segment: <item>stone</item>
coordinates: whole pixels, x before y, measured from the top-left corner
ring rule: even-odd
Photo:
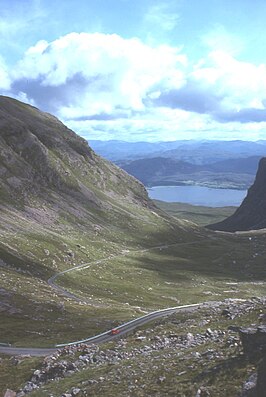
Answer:
[[[259,365],[258,369],[257,378],[256,397],[265,397],[266,385],[266,353],[260,364]]]
[[[74,397],[78,395],[80,392],[82,390],[76,387],[72,388],[71,391],[72,396],[74,396]]]
[[[259,315],[259,320],[262,324],[266,324],[266,313],[263,313]]]
[[[192,343],[194,340],[194,335],[191,333],[187,333],[186,338],[188,342],[188,343]]]
[[[228,309],[224,309],[224,311],[223,309],[221,315],[225,316],[227,318],[231,318],[231,314],[229,310]]]
[[[257,375],[255,372],[254,374],[250,375],[246,382],[244,383],[240,397],[257,397],[256,391]]]
[[[266,325],[262,325],[256,328],[241,328],[239,329],[239,333],[240,339],[242,343],[244,353],[248,358],[261,357],[265,354],[266,354]]]
[[[164,376],[160,376],[158,379],[157,383],[160,384],[162,384],[164,381],[165,383],[166,377]]]
[[[210,394],[206,388],[202,387],[200,388],[199,388],[197,392],[195,397],[209,397],[210,395]]]
[[[140,342],[146,339],[146,337],[144,336],[139,336],[135,338],[135,341],[140,341]]]
[[[206,332],[207,336],[213,336],[213,331],[209,328],[207,328]]]
[[[24,397],[26,395],[25,392],[21,391],[19,391],[16,395],[16,397]]]
[[[31,382],[27,382],[23,390],[25,393],[29,393],[38,388],[38,387],[35,383]]]
[[[4,397],[16,397],[17,393],[14,391],[10,389],[7,389],[4,395]]]

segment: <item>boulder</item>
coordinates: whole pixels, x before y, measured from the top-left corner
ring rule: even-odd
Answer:
[[[244,353],[248,358],[263,357],[266,353],[266,325],[262,325],[256,328],[241,328],[239,329],[239,333],[240,339],[242,343]]]
[[[257,392],[256,397],[265,397],[266,393],[266,353],[260,364],[258,368],[257,379],[256,394]]]
[[[246,381],[243,386],[242,391],[239,397],[257,397],[256,390],[257,378],[257,374],[255,373],[249,376],[249,377]]]
[[[16,392],[10,389],[7,389],[4,395],[4,397],[16,397]]]

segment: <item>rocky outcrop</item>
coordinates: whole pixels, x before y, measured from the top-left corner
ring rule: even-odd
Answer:
[[[240,206],[233,215],[221,222],[214,224],[208,225],[207,227],[214,230],[226,231],[231,232],[240,231],[261,229],[266,228],[266,156],[260,160],[256,178],[254,184],[250,188],[246,197]]]
[[[266,393],[266,329],[266,325],[263,325],[256,328],[244,328],[239,330],[239,334],[245,356],[253,362],[260,360],[259,363],[257,373],[252,373],[245,383],[240,397],[265,397]]]
[[[257,379],[257,383],[256,387],[257,397],[265,397],[266,393],[266,355],[265,355],[259,366],[258,370]]]
[[[262,325],[256,328],[241,328],[239,331],[239,335],[242,343],[244,354],[249,358],[260,357],[266,355],[266,325]]]

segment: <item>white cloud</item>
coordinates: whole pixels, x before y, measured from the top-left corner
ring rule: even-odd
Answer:
[[[80,33],[71,33],[52,42],[41,41],[29,49],[12,73],[13,80],[19,82],[19,90],[24,85],[28,97],[31,89],[37,104],[39,95],[47,94],[48,87],[57,87],[57,97],[62,89],[64,93],[61,100],[54,98],[55,111],[63,118],[83,117],[103,113],[111,113],[118,109],[131,109],[135,111],[141,111],[145,110],[144,99],[154,91],[169,86],[180,87],[184,82],[184,74],[183,70],[186,63],[186,57],[180,53],[180,49],[167,46],[149,47],[137,39],[124,39],[117,35],[112,35]],[[39,92],[32,87],[38,80]],[[50,94],[54,96],[54,89]]]
[[[10,72],[0,58],[0,89],[6,94],[10,86],[9,94],[55,114],[75,130],[86,138],[140,140],[169,140],[191,138],[245,138],[258,139],[262,138],[266,127],[266,64],[256,65],[251,63],[240,61],[230,52],[219,50],[212,51],[195,65],[190,64],[180,48],[167,46],[150,46],[137,39],[124,39],[118,35],[79,33],[71,33],[49,43],[44,40],[40,41],[26,51],[23,57]]]
[[[213,119],[208,115],[201,115],[184,111],[178,109],[174,110],[165,108],[161,108],[155,112],[151,112],[143,117],[139,116],[129,120],[120,119],[116,120],[100,121],[89,121],[91,120],[77,121],[70,120],[66,123],[72,130],[77,131],[86,139],[98,139],[103,140],[118,139],[128,141],[139,141],[143,140],[152,141],[171,141],[181,139],[221,139],[230,140],[234,139],[253,140],[265,139],[265,135],[266,123],[253,123],[243,124],[236,122],[220,123]]]
[[[257,65],[259,66],[247,62],[239,61],[230,54],[223,51],[214,51],[209,54],[207,58],[196,65],[192,75],[195,81],[210,88],[223,98],[221,102],[221,107],[226,110],[238,111],[245,108],[255,108],[260,109],[264,108],[263,103],[266,97],[266,64]]]

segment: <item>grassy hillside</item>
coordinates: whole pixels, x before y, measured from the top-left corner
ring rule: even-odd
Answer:
[[[241,326],[247,327],[251,324],[260,325],[259,317],[264,308],[265,300],[261,299],[255,299],[244,301],[237,301],[232,299],[217,303],[212,307],[205,305],[196,311],[185,312],[172,315],[168,318],[157,320],[132,335],[128,335],[125,339],[110,342],[99,347],[93,346],[84,346],[80,348],[73,348],[69,353],[65,351],[51,359],[36,359],[24,357],[17,363],[7,358],[3,358],[0,364],[1,373],[0,388],[3,383],[17,389],[24,386],[26,377],[31,378],[35,369],[47,369],[47,363],[54,366],[60,363],[67,365],[73,363],[79,363],[81,370],[75,372],[69,376],[59,378],[56,382],[48,382],[32,393],[32,397],[44,397],[48,395],[58,396],[79,389],[79,396],[87,395],[108,397],[113,396],[127,397],[129,392],[136,397],[151,396],[157,396],[188,397],[195,396],[199,389],[212,396],[219,397],[239,395],[245,381],[255,370],[259,360],[249,361],[243,357],[243,350],[236,329]],[[6,371],[12,372],[16,371],[16,377],[11,380]],[[89,361],[93,356],[93,362]]]
[[[179,219],[184,219],[192,222],[198,225],[203,226],[213,223],[219,222],[226,218],[230,216],[236,211],[236,207],[215,207],[197,206],[184,203],[170,203],[158,200],[153,200],[157,207],[158,207],[170,215]]]
[[[36,344],[49,345],[55,341],[92,334],[110,326],[110,323],[131,317],[136,313],[135,307],[123,304],[101,303],[101,297],[94,285],[93,277],[85,282],[88,290],[85,294],[88,302],[81,304],[72,299],[60,295],[47,284],[48,278],[57,273],[82,263],[90,263],[102,259],[108,259],[127,250],[137,250],[188,239],[193,229],[195,240],[202,233],[189,227],[183,221],[174,221],[154,206],[142,184],[114,165],[96,155],[84,140],[68,129],[57,119],[30,106],[9,98],[0,97],[0,113],[2,122],[0,128],[0,206],[1,210],[0,229],[0,263],[2,276],[0,281],[1,309],[1,341],[22,345]],[[82,278],[78,281],[70,280],[71,288],[76,294],[81,290]],[[31,335],[35,335],[34,342]]]

